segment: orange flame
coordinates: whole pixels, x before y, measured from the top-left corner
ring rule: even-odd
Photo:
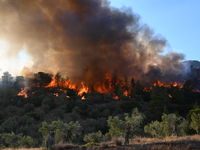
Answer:
[[[24,96],[22,97],[27,98],[28,97],[26,91],[30,88],[28,87],[24,87],[26,88],[21,88],[21,90],[18,94],[18,96]]]
[[[128,91],[126,90],[123,94],[123,95],[128,96]]]

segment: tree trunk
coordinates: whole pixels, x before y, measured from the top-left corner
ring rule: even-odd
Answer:
[[[129,125],[127,125],[126,129],[127,129],[125,137],[125,140],[124,145],[129,145],[129,138],[131,126]]]

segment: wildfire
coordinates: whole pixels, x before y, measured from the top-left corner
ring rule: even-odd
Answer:
[[[128,96],[128,91],[125,91],[123,94],[123,95]]]
[[[59,91],[63,91],[66,93],[67,93],[67,89],[72,89],[76,91],[80,97],[81,95],[83,100],[86,98],[84,94],[84,93],[88,93],[92,91],[91,90],[87,85],[86,83],[82,81],[80,82],[75,82],[70,79],[63,79],[59,80],[55,78],[51,79],[53,80],[46,86],[41,88],[54,88],[58,90]],[[98,82],[92,87],[96,92],[104,94],[105,93],[111,93],[109,94],[113,95],[113,99],[119,100],[119,97],[114,94],[115,89],[115,85],[120,85],[120,88],[122,88],[124,92],[123,91],[123,95],[128,96],[129,96],[129,92],[131,88],[132,87],[128,84],[119,79],[113,83],[113,79],[112,75],[106,73],[104,81],[100,82]],[[154,87],[158,85],[159,87],[163,86],[164,87],[168,87],[175,86],[173,87],[179,86],[180,88],[184,87],[179,83],[175,82],[171,84],[162,83],[162,82],[158,80],[154,83]],[[27,99],[27,95],[26,91],[30,88],[35,87],[40,87],[38,83],[34,83],[31,87],[27,87],[22,89],[20,93],[17,95],[26,97]],[[153,86],[148,86],[150,87],[144,87],[144,91],[149,92],[153,89]],[[57,97],[59,96],[58,92],[54,92],[56,93],[51,93]],[[32,91],[32,94],[36,93],[34,92],[36,91]],[[169,93],[169,97],[172,98],[172,97]],[[68,98],[70,97],[68,96],[67,96]]]
[[[183,85],[179,83],[176,82],[168,84],[163,83],[158,80],[158,82],[157,80],[154,84],[154,86],[158,85],[159,87],[163,86],[164,87],[171,87],[169,86],[173,85],[173,87],[179,86],[181,89],[183,86]]]
[[[26,91],[30,88],[28,87],[24,87],[26,88],[21,88],[21,90],[18,94],[18,96],[24,96],[24,98],[27,98],[28,97],[26,92],[28,92]]]

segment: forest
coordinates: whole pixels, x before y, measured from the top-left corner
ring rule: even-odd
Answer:
[[[72,88],[63,86],[61,83],[69,79],[62,78],[59,74],[54,75],[43,72],[35,73],[33,78],[28,78],[21,76],[14,77],[8,72],[4,72],[1,82],[0,97],[0,148],[4,148],[8,147],[15,148],[24,147],[28,148],[33,147],[44,147],[48,144],[49,133],[52,133],[52,141],[51,146],[61,143],[70,143],[82,145],[99,145],[100,142],[107,142],[114,138],[124,138],[125,142],[122,144],[129,145],[129,140],[137,136],[153,138],[159,138],[168,137],[173,135],[177,136],[181,136],[199,134],[200,126],[200,93],[195,89],[196,83],[190,79],[185,81],[183,85],[176,85],[172,84],[168,85],[157,83],[148,88],[143,85],[140,81],[135,81],[132,77],[131,81],[115,82],[119,79],[113,77],[110,84],[112,90],[109,92],[99,92],[92,88],[86,93],[79,94],[78,88],[74,87]],[[48,87],[53,79],[56,79],[56,86]],[[24,94],[19,94],[27,85],[28,87]]]

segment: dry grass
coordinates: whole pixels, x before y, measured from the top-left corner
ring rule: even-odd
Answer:
[[[40,147],[42,148],[22,148],[16,149],[12,148],[14,149],[11,148],[6,148],[1,150],[42,150],[44,148]]]
[[[122,150],[120,149],[127,150],[200,150],[200,135],[195,135],[191,136],[187,136],[181,137],[172,136],[165,138],[161,139],[153,138],[148,138],[134,137],[136,138],[130,140],[130,145],[125,145],[115,144],[115,142],[119,142],[123,143],[124,139],[125,138],[118,138],[115,140],[114,138],[112,141],[108,142],[101,143],[101,146],[85,147],[87,146],[74,145],[66,144],[56,145],[59,146],[54,148],[57,150],[75,149],[86,150],[103,150],[101,149],[110,150],[117,150],[115,149]],[[25,149],[16,149],[19,150],[42,150],[42,148],[33,148],[27,149],[23,148]],[[12,149],[2,149],[5,150],[14,150]]]
[[[193,141],[200,141],[200,135],[194,135],[190,136],[181,136],[183,137],[172,136],[160,139],[156,138],[147,138],[135,137],[135,138],[130,140],[130,144],[146,144],[161,143],[165,142],[167,143],[174,142],[178,142],[182,141],[186,142]]]
[[[114,137],[112,140],[116,146],[121,146],[122,144],[122,139],[120,138]]]

